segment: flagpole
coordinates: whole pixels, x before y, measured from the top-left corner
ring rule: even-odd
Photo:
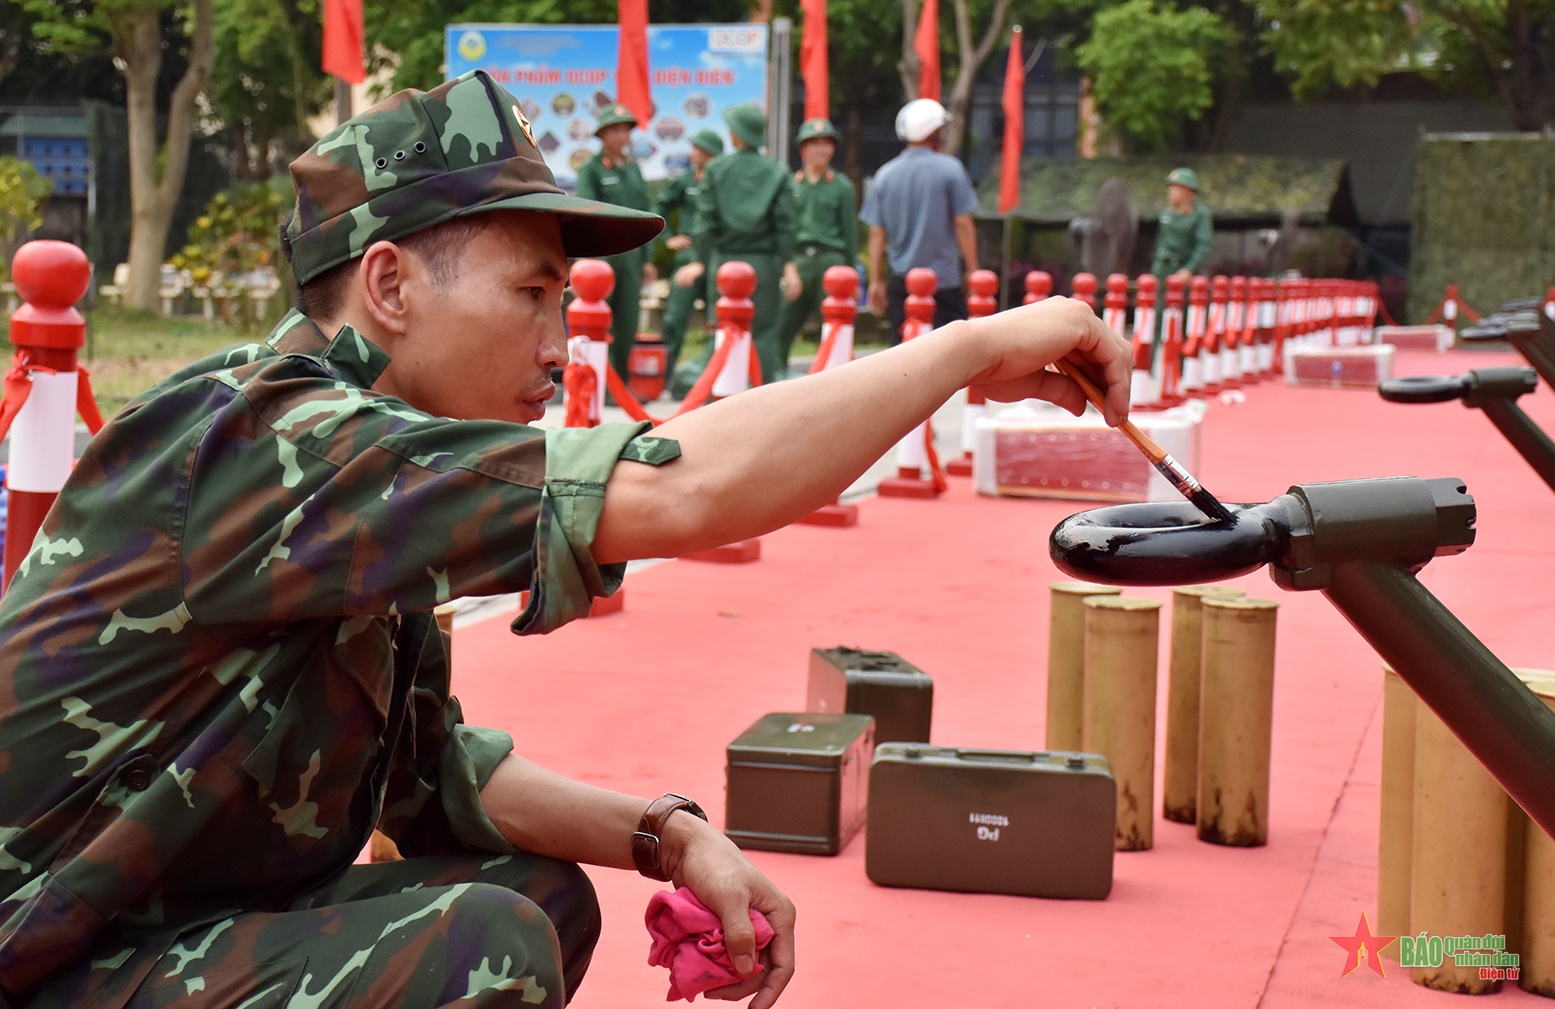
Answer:
[[[349,82],[335,75],[334,80],[334,96],[337,119],[337,126],[349,120],[353,116],[351,86]]]

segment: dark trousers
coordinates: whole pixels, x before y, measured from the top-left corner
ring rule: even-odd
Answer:
[[[52,1009],[115,997],[114,986],[135,986],[126,1003],[132,1009],[244,1007],[278,1009],[294,999],[322,1009],[430,1009],[467,998],[470,1006],[559,1009],[569,1001],[586,970],[600,931],[600,914],[593,887],[578,865],[527,854],[471,854],[352,866],[340,880],[271,913],[244,913],[182,932],[167,953],[145,965],[135,965],[138,944],[132,939],[101,941],[74,966],[49,979],[25,1005],[30,1009]]]
[[[907,295],[905,275],[893,273],[888,277],[887,292],[887,318],[890,326],[889,345],[894,346],[901,342],[901,329],[906,320],[905,301]],[[941,287],[935,294],[936,307],[933,324],[936,329],[954,321],[968,318],[966,301],[962,286],[951,288]]]

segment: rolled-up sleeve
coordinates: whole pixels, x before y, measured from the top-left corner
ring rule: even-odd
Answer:
[[[659,464],[679,456],[678,445],[672,441],[640,436],[652,426],[647,422],[637,425],[603,425],[598,427],[552,429],[546,433],[546,473],[535,534],[535,569],[528,603],[511,626],[516,634],[546,633],[571,620],[587,615],[593,597],[612,595],[619,587],[625,572],[625,564],[596,565],[591,550],[603,504],[605,486],[617,461],[625,455],[637,461]]]

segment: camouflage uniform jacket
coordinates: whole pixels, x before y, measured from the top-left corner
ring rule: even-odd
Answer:
[[[507,733],[466,726],[449,688],[448,658],[430,610],[455,597],[532,590],[514,632],[543,633],[587,612],[590,598],[618,588],[624,568],[595,565],[589,551],[607,480],[618,457],[658,463],[679,454],[675,442],[641,436],[639,427],[552,430],[432,417],[370,389],[389,357],[348,327],[331,342],[294,311],[263,345],[238,346],[191,366],[132,402],[99,433],[80,460],[0,605],[0,895],[0,986],[18,993],[108,939],[138,947],[117,970],[146,970],[184,928],[242,911],[274,911],[345,872],[377,825],[411,855],[470,850],[513,851],[482,810],[478,793],[513,744]]]

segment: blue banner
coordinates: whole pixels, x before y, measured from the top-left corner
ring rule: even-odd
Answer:
[[[561,188],[574,189],[579,167],[600,148],[594,134],[597,111],[615,101],[619,30],[613,25],[565,26],[475,24],[451,24],[446,27],[446,72],[449,78],[481,68],[517,96],[539,147]],[[632,133],[634,153],[645,179],[651,181],[676,175],[689,168],[690,136],[703,129],[715,130],[728,146],[729,132],[722,115],[724,108],[751,101],[766,109],[768,26],[764,24],[700,25],[650,25],[647,32],[654,117]]]

